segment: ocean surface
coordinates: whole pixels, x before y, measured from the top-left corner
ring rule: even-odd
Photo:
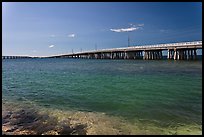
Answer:
[[[7,133],[16,134],[202,134],[202,60],[194,61],[155,60],[108,60],[86,59],[56,59],[10,59],[2,60],[2,120],[3,128]],[[32,127],[38,122],[39,127]]]

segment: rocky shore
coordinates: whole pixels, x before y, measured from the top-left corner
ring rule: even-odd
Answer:
[[[15,112],[7,111],[3,111],[2,114],[2,134],[9,135],[86,135],[86,127],[88,126],[81,124],[77,124],[73,125],[71,124],[69,119],[68,119],[65,121],[58,122],[56,118],[55,117],[51,117],[47,115],[41,115],[34,111],[21,109]]]
[[[77,111],[70,112],[66,112],[58,110],[41,110],[28,108],[16,107],[15,106],[15,110],[12,105],[5,107],[3,104],[2,113],[2,135],[132,135],[130,134],[137,135],[156,135],[160,134],[173,135],[173,134],[178,135],[183,135],[194,134],[198,135],[202,134],[202,126],[198,128],[197,126],[193,126],[181,125],[177,127],[173,128],[172,127],[168,128],[164,128],[158,127],[154,125],[148,124],[142,124],[138,123],[134,124],[128,124],[120,119],[109,117],[102,113],[83,112]]]

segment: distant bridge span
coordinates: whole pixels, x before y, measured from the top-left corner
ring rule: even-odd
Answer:
[[[26,56],[16,55],[18,56],[14,56],[10,55],[12,56],[2,56],[2,59],[20,59],[31,58],[33,57]]]

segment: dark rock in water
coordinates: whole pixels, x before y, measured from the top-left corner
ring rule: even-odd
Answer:
[[[82,125],[77,125],[75,128],[74,126],[74,130],[77,135],[86,135],[86,130],[84,129],[88,126],[84,125],[80,124]]]
[[[4,131],[2,131],[2,135],[13,135],[13,133],[9,133]]]
[[[38,127],[34,129],[37,133],[38,134],[40,135],[47,132],[55,129],[55,126],[45,124],[41,124],[41,126],[38,126]]]
[[[18,130],[18,126],[15,125],[13,126],[8,130],[5,132],[12,132],[16,130],[17,128]]]
[[[8,118],[4,119],[6,118],[2,118],[2,124],[4,124],[10,122],[9,117]]]
[[[73,129],[68,126],[66,126],[64,125],[62,129],[59,133],[61,135],[70,135],[73,131]]]
[[[10,118],[13,119],[13,118],[16,119],[21,117],[21,114],[17,114],[15,113],[13,114],[12,114]]]
[[[42,133],[41,135],[59,135],[57,131],[53,130],[50,130],[50,131]]]
[[[8,123],[10,120],[8,119],[2,119],[2,124]]]
[[[25,110],[21,110],[17,112],[12,114],[11,117],[10,117],[13,124],[23,125],[28,123],[32,123],[32,122],[36,121],[36,119],[37,115],[34,113],[28,112],[30,111],[26,112]]]
[[[2,111],[2,118],[5,119],[9,118],[12,114],[12,112],[10,111]]]
[[[13,112],[7,111],[2,111],[2,124],[9,122],[9,118],[11,117],[12,113]]]

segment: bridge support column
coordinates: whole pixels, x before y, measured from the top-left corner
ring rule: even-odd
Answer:
[[[191,48],[190,53],[190,59],[193,59],[193,50]]]
[[[146,51],[146,58],[148,61],[149,57],[149,51]]]
[[[174,51],[172,49],[168,49],[168,52],[167,59],[173,59]]]
[[[139,51],[139,59],[142,59],[143,51]]]
[[[192,59],[196,60],[197,58],[196,48],[195,50],[194,48],[194,58]]]
[[[181,49],[179,50],[180,60],[183,60],[183,50]]]
[[[136,51],[138,52],[133,52],[133,59],[141,59],[142,55],[142,51]]]
[[[149,59],[151,60],[152,59],[152,55],[153,51],[149,51]]]
[[[162,56],[162,51],[163,50],[159,51],[159,55],[160,55],[159,59],[162,59],[163,55]]]
[[[180,50],[177,50],[177,60],[180,60]]]
[[[148,60],[162,59],[162,50],[155,50],[157,51],[153,50],[155,51],[144,51],[144,54],[143,59]]]
[[[110,55],[110,59],[113,59],[113,53],[111,51]]]
[[[184,48],[183,53],[183,59],[186,60],[186,50]]]
[[[174,49],[174,60],[177,60],[177,51],[178,50]]]
[[[168,52],[167,59],[170,59],[170,49],[168,49]]]
[[[146,52],[148,53],[148,60],[150,60],[150,51]]]
[[[189,57],[190,53],[188,48],[187,50],[187,60],[191,59],[190,58],[190,55]]]
[[[146,51],[144,51],[143,56],[144,61],[146,58]]]
[[[170,58],[173,59],[174,53],[174,51],[172,49],[170,53]]]
[[[120,59],[127,59],[127,57],[126,52],[121,52],[120,56],[121,54]]]
[[[122,59],[128,59],[128,54],[125,50],[124,53],[121,54],[123,54]]]
[[[144,51],[144,54],[143,59],[145,59],[146,61],[148,54],[147,56],[147,51]]]

